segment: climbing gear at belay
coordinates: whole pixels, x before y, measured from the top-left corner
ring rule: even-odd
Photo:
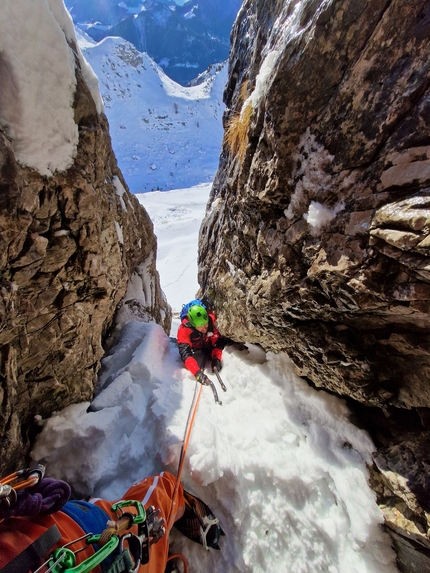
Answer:
[[[93,535],[90,531],[83,536],[53,551],[47,560],[35,573],[45,566],[54,573],[89,573],[98,565],[102,564],[104,573],[137,573],[140,566],[149,562],[150,556],[150,546],[158,541],[165,533],[164,520],[159,518],[159,511],[152,506],[145,510],[141,502],[134,500],[124,500],[112,505],[112,509],[117,515],[118,521],[106,521],[107,516],[105,513],[105,528],[101,534]],[[93,545],[94,553],[77,565],[76,555],[89,545]],[[68,547],[82,541],[82,548],[73,551]],[[135,525],[139,526],[137,535],[126,531]],[[134,512],[124,512],[124,508],[134,508]],[[102,509],[94,507],[104,514]]]
[[[76,556],[82,549],[73,552],[69,547],[74,544],[82,540],[84,549],[86,545],[94,545],[99,543],[101,535],[93,535],[89,533],[84,536],[69,543],[60,548],[54,550],[49,559],[38,568],[34,573],[38,573],[43,567],[48,566],[46,573],[53,571],[53,573],[83,573],[88,573],[108,557],[117,547],[119,543],[119,536],[112,537],[107,544],[95,551],[95,553],[83,561],[78,565],[76,565]]]
[[[8,484],[14,487],[15,491],[36,485],[44,476],[45,472],[45,467],[40,464],[35,467],[19,470],[1,479],[1,484],[6,485]]]
[[[46,573],[88,573],[100,564],[104,573],[137,573],[140,566],[149,562],[151,546],[164,536],[166,531],[164,519],[159,517],[161,511],[152,506],[145,510],[141,502],[135,500],[118,502],[110,506],[117,519],[113,522],[103,509],[90,502],[78,500],[68,501],[71,493],[70,486],[65,482],[44,477],[45,468],[41,465],[18,471],[0,480],[0,537],[0,573],[38,572],[47,566]],[[61,547],[53,549],[63,537],[63,531],[54,522],[34,521],[25,518],[54,515],[66,515],[84,535],[66,543]],[[90,546],[94,552],[78,563],[76,556]],[[134,525],[136,533],[129,531]]]
[[[127,540],[129,550],[132,554],[135,565],[134,571],[138,570],[139,566],[148,563],[150,558],[150,546],[157,542],[165,535],[166,531],[164,523],[164,519],[160,518],[160,510],[151,505],[146,511],[141,502],[134,500],[129,501],[121,501],[112,505],[112,510],[119,516],[119,521],[115,522],[108,522],[108,528],[100,535],[104,544],[108,538],[126,530],[137,524],[138,526],[138,531],[137,535],[129,532],[120,538],[120,556],[124,550],[124,542]],[[115,562],[107,569],[108,573],[112,573],[116,571]],[[123,508],[135,507],[136,513],[124,512]]]

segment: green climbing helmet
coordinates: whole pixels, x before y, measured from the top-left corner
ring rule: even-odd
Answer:
[[[196,328],[207,325],[209,320],[207,312],[203,306],[199,305],[192,305],[188,311],[188,318],[190,323]]]

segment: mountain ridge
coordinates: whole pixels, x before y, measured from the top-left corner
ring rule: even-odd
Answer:
[[[200,85],[184,87],[171,80],[155,62],[145,53],[138,52],[132,44],[121,38],[108,37],[97,44],[87,37],[77,34],[79,46],[99,79],[99,85],[109,122],[114,150],[120,167],[132,192],[139,193],[154,190],[169,190],[182,187],[190,187],[197,184],[212,181],[217,168],[223,134],[222,117],[224,106],[222,100],[227,74],[227,63],[214,65],[206,71]]]
[[[191,0],[181,6],[170,0],[140,0],[117,3],[112,0],[105,2],[95,1],[90,4],[81,0],[66,0],[66,5],[70,11],[76,26],[84,31],[97,42],[108,36],[119,36],[130,42],[141,52],[147,52],[154,61],[163,68],[166,74],[175,81],[185,86],[212,64],[224,61],[228,58],[230,46],[230,32],[241,3],[240,0],[229,0],[223,3],[204,0],[199,2]]]

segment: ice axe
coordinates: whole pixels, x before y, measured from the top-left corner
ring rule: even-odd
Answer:
[[[227,388],[222,379],[218,371],[217,367],[214,367],[213,370],[223,391],[226,392],[227,390]]]

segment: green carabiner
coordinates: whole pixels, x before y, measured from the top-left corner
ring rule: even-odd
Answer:
[[[136,500],[127,500],[118,502],[111,506],[112,511],[116,513],[119,508],[123,514],[122,508],[130,506],[135,507],[137,511],[137,515],[131,514],[127,515],[133,515],[133,524],[140,524],[145,522],[146,518],[146,513],[142,503]]]
[[[92,555],[83,561],[78,565],[76,565],[76,557],[74,552],[65,547],[57,549],[53,552],[49,562],[49,566],[59,560],[63,553],[63,558],[55,565],[51,568],[53,573],[88,573],[98,565],[115,550],[119,543],[119,539],[118,536],[112,536],[107,543]],[[86,541],[87,544],[97,544],[100,539],[101,535],[91,535]]]

